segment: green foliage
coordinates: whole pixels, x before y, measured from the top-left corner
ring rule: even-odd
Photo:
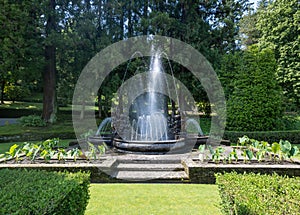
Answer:
[[[299,36],[300,32],[299,25],[300,19],[299,0],[281,0],[279,1],[270,1],[264,5],[262,4],[258,11],[258,18],[256,27],[261,33],[261,38],[258,40],[262,47],[266,47],[274,49],[275,53],[275,56],[278,66],[277,70],[278,80],[283,89],[285,94],[288,98],[288,103],[296,103],[300,107],[300,68],[299,47],[300,43]]]
[[[281,141],[279,142],[280,148],[283,153],[286,157],[290,158],[297,155],[299,152],[299,148],[296,146],[292,146],[290,142],[288,141],[279,140]]]
[[[107,146],[105,143],[103,143],[100,145],[96,146],[93,144],[89,142],[88,143],[88,151],[86,152],[85,153],[88,160],[97,160],[102,155],[106,152]]]
[[[80,149],[76,148],[69,150],[59,147],[59,139],[57,138],[52,138],[54,139],[49,139],[43,142],[37,143],[28,143],[26,142],[21,145],[19,145],[15,144],[10,147],[9,151],[5,153],[4,157],[7,159],[13,159],[17,162],[23,158],[24,157],[20,158],[22,155],[28,158],[31,162],[35,162],[35,160],[39,157],[43,158],[46,163],[47,163],[52,159],[57,158],[58,161],[64,162],[67,158],[68,156],[74,160],[76,162],[77,158],[81,156],[82,155],[82,151]],[[97,152],[104,154],[106,149],[102,149],[100,146]],[[97,155],[95,151],[95,155],[97,159]]]
[[[208,148],[210,152],[212,159],[214,162],[219,163],[221,159],[224,159],[224,154],[223,156],[224,150],[224,148],[220,147],[216,147],[218,148],[214,149],[209,145],[208,144]]]
[[[222,202],[221,204],[223,213],[226,214],[238,214],[257,215],[272,214],[276,215],[283,214],[298,214],[300,210],[300,206],[298,203],[300,200],[299,191],[300,193],[300,178],[289,178],[285,176],[280,176],[276,174],[270,175],[263,175],[251,173],[249,174],[239,174],[232,172],[233,173],[216,174],[216,183],[218,186]]]
[[[19,121],[23,126],[34,127],[43,127],[47,125],[47,124],[40,116],[34,115],[30,115],[28,116],[24,116],[19,119]]]
[[[5,85],[4,92],[7,97],[12,101],[15,102],[13,101],[19,100],[23,98],[28,96],[30,93],[28,87],[16,85],[14,84],[7,84],[9,85]]]
[[[226,130],[243,131],[265,131],[278,129],[278,122],[282,115],[282,93],[279,88],[275,78],[275,72],[276,66],[274,58],[274,54],[270,51],[259,51],[255,46],[250,50],[246,51],[242,57],[243,59],[243,65],[238,70],[237,80],[235,82],[234,90],[228,101],[227,121]]]
[[[243,156],[248,158],[250,161],[254,156],[259,161],[263,160],[267,154],[268,154],[271,160],[274,159],[275,161],[278,157],[279,160],[285,159],[289,159],[292,157],[296,156],[299,152],[299,148],[296,146],[292,146],[290,142],[286,140],[280,140],[280,142],[274,142],[270,145],[268,142],[264,141],[260,141],[253,139],[248,138],[250,137],[244,136],[241,138],[239,138],[238,145],[245,146],[244,150],[243,151]]]
[[[18,170],[0,169],[0,213],[3,214],[74,214],[84,214],[89,198],[89,186],[90,182],[88,173],[77,172],[77,173],[36,171],[34,170]]]
[[[199,145],[198,149],[200,153],[203,153],[205,149],[205,145]]]
[[[290,131],[266,131],[258,132],[260,131],[253,132],[249,132],[229,131],[225,131],[224,135],[224,139],[226,139],[230,140],[231,143],[236,143],[241,136],[245,135],[252,139],[261,140],[263,140],[267,142],[275,142],[281,139],[289,140],[292,144],[300,144],[299,133],[300,135],[300,130],[294,130]]]

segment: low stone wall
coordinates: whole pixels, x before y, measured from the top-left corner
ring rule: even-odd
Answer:
[[[112,167],[115,162],[115,160],[105,160],[104,162],[100,164],[84,163],[62,164],[9,164],[1,163],[0,165],[0,169],[6,168],[9,169],[33,169],[38,170],[53,171],[62,172],[60,171],[77,172],[82,171],[91,173],[91,182],[94,183],[113,183],[118,182],[120,181],[115,179],[109,174],[112,169],[114,169]]]
[[[214,164],[195,162],[190,159],[183,162],[187,169],[191,184],[192,183],[211,184],[215,184],[215,174],[218,173],[230,172],[234,171],[238,173],[251,173],[249,172],[264,174],[269,174],[276,173],[280,175],[286,175],[291,177],[294,176],[300,176],[300,163],[291,164],[285,165],[287,164],[276,164],[272,165],[268,164]]]
[[[189,177],[188,181],[186,180],[181,183],[190,183],[211,184],[215,184],[215,174],[218,173],[230,172],[234,171],[238,173],[247,173],[251,172],[263,174],[269,174],[276,173],[280,175],[295,176],[300,176],[300,163],[296,163],[287,165],[281,164],[272,165],[268,164],[222,164],[202,163],[193,161],[191,158],[181,160],[185,171]],[[91,182],[94,183],[131,183],[135,181],[129,181],[119,180],[114,177],[115,166],[117,162],[116,158],[109,158],[103,159],[103,162],[99,164],[85,163],[77,163],[55,164],[7,164],[0,161],[0,169],[3,168],[15,169],[18,168],[34,169],[50,171],[71,171],[69,172],[87,171],[91,173]],[[164,182],[163,180],[158,181],[159,183]],[[148,181],[153,183],[156,181]]]

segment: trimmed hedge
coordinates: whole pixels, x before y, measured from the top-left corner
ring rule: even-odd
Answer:
[[[78,172],[78,173],[57,172],[53,172],[30,170],[23,169],[15,170],[2,169],[0,172],[0,214],[77,214],[84,214],[89,198],[89,183],[90,185],[89,173]]]
[[[228,140],[232,143],[237,143],[239,137],[241,137],[245,135],[252,139],[262,140],[268,142],[272,143],[273,142],[278,142],[280,139],[287,140],[293,144],[300,144],[300,130],[293,130],[289,131],[262,131],[252,132],[232,131],[225,131],[224,135],[224,139]]]
[[[216,174],[216,180],[221,198],[221,203],[223,214],[256,215],[263,215],[270,214],[274,215],[279,214],[299,214],[300,210],[300,178],[289,178],[285,176],[280,176],[276,174],[270,175],[263,175],[251,173],[247,174],[239,174],[232,172],[233,173]]]

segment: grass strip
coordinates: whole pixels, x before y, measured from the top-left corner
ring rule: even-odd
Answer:
[[[219,215],[221,213],[218,207],[220,200],[216,185],[190,184],[91,184],[90,191],[91,197],[85,215],[116,214],[120,215],[125,214],[137,215],[146,214],[160,214],[169,215],[180,214]]]

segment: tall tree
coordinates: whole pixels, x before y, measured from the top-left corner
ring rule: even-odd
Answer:
[[[40,39],[41,37],[38,31],[39,27],[39,21],[40,11],[38,3],[36,0],[13,1],[1,0],[0,3],[0,27],[1,25],[0,34],[0,75],[1,97],[1,103],[3,103],[4,97],[4,90],[6,85],[12,86],[17,85],[22,85],[23,89],[30,88],[34,83],[39,81],[39,72],[42,62],[40,57],[41,43]]]
[[[273,51],[267,49],[260,51],[257,46],[252,46],[241,56],[242,63],[236,66],[237,75],[234,84],[234,89],[227,104],[227,129],[237,131],[261,131],[281,129],[282,105],[282,92],[277,82],[275,74],[276,72],[276,63]]]
[[[261,37],[259,41],[262,47],[272,47],[275,51],[275,55],[278,65],[277,75],[278,75],[280,83],[284,90],[286,96],[300,107],[300,57],[299,53],[300,47],[300,30],[299,26],[300,20],[300,5],[298,0],[274,0],[276,1],[267,2],[263,1],[262,3],[266,10],[259,10],[257,26],[261,33]]]
[[[47,5],[47,11],[45,14],[46,18],[45,35],[47,39],[45,46],[45,69],[43,73],[43,88],[44,86],[43,95],[43,107],[42,118],[47,122],[53,123],[56,119],[57,106],[56,97],[56,57],[55,34],[57,23],[55,16],[55,12],[56,2],[55,0],[48,0]]]

